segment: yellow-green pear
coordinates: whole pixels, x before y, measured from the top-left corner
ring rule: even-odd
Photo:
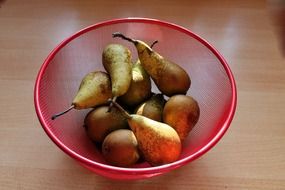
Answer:
[[[77,110],[90,108],[106,103],[111,96],[112,98],[111,83],[110,78],[108,74],[104,72],[100,71],[94,71],[96,72],[91,72],[86,75],[82,80],[79,87],[78,91],[75,97],[72,102],[72,105],[66,110],[58,114],[56,114],[52,116],[52,120],[53,120],[62,115],[66,113],[72,109],[79,109]]]
[[[198,121],[200,114],[200,109],[198,103],[193,97],[184,95],[176,95],[169,98],[169,99],[166,103],[163,112],[163,122],[164,122],[174,128],[177,132],[182,142],[185,138],[186,138]]]
[[[170,126],[164,123],[156,121],[140,115],[134,114],[129,114],[116,102],[111,100],[116,107],[120,109],[127,119],[128,123],[136,138],[138,142],[138,146],[146,161],[153,166],[163,165],[169,163],[176,161],[179,157],[181,153],[181,142],[179,137],[176,131]]]
[[[186,94],[191,85],[191,81],[189,76],[187,72],[181,67],[177,64],[165,58],[155,51],[143,41],[129,38],[120,33],[114,33],[112,37],[119,37],[129,41],[133,43],[137,50],[140,61],[142,65],[146,71],[151,77],[158,88],[161,92],[169,97],[176,94]]]
[[[117,97],[121,96],[127,92],[131,83],[132,77],[132,72],[131,74],[132,69],[131,54],[130,50],[126,47],[122,45],[118,44],[109,44],[104,48],[102,56],[103,65],[105,69],[109,74],[111,79],[112,89],[112,94],[114,101]]]
[[[137,62],[133,64],[132,69],[132,78],[130,86],[127,92],[119,98],[120,102],[121,102],[125,105],[130,107],[135,106],[139,104],[151,96],[151,82],[150,77],[146,72],[142,66],[139,60],[137,60]]]

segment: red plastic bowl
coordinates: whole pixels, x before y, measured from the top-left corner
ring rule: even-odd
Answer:
[[[86,28],[78,32],[65,40],[52,51],[43,64],[38,74],[36,81],[34,95],[35,108],[40,122],[43,128],[52,141],[62,150],[82,165],[100,175],[116,179],[141,179],[159,175],[189,163],[205,153],[215,145],[221,138],[229,127],[236,108],[236,88],[233,76],[225,60],[214,47],[197,35],[185,28],[170,23],[152,19],[138,18],[126,18],[113,20],[96,24]],[[183,144],[183,150],[179,160],[169,164],[153,167],[146,163],[141,163],[129,168],[114,167],[105,162],[99,150],[87,137],[83,128],[83,119],[89,110],[77,111],[72,111],[54,121],[50,120],[52,115],[67,108],[71,103],[83,76],[89,72],[96,70],[104,70],[102,63],[102,49],[108,44],[114,42],[123,44],[131,49],[134,60],[138,57],[133,45],[120,39],[113,39],[111,34],[118,31],[128,36],[145,41],[149,44],[156,40],[160,42],[153,48],[165,57],[181,65],[190,75],[192,83],[188,93],[199,102],[201,115],[198,123]],[[152,91],[159,92],[154,85]]]

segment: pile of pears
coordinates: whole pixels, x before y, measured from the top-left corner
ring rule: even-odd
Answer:
[[[84,124],[87,136],[94,142],[100,145],[103,156],[108,163],[115,166],[124,167],[130,167],[139,162],[146,161],[152,166],[157,166],[170,163],[179,159],[182,149],[182,143],[199,120],[200,110],[197,101],[192,97],[186,94],[190,87],[191,83],[190,77],[184,69],[173,62],[168,60],[152,49],[155,42],[150,46],[143,41],[129,38],[120,33],[116,32],[113,37],[129,41],[137,48],[138,60],[133,62],[130,49],[120,44],[109,44],[103,49],[102,56],[102,61],[105,71],[96,71],[88,73],[82,80],[77,93],[70,107],[66,110],[51,117],[53,120],[73,109],[81,110],[82,109],[93,108],[86,116],[84,120]],[[152,92],[152,86],[151,79],[159,90],[160,94]]]

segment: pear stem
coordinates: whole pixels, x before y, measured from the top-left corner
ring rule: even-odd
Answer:
[[[153,48],[154,45],[158,43],[158,40],[154,41],[150,46],[150,48]]]
[[[128,37],[127,37],[121,33],[120,32],[116,32],[112,34],[113,38],[114,38],[118,37],[133,43],[136,45],[138,42],[135,40]]]
[[[121,111],[125,118],[126,117],[128,119],[132,118],[131,117],[131,115],[126,111],[116,102],[112,99],[109,99],[108,102],[113,105]]]
[[[64,111],[59,113],[52,116],[51,119],[54,120],[58,117],[68,112],[73,109],[74,109],[75,106],[73,105],[72,104],[69,108]]]
[[[108,109],[107,112],[110,112],[113,106],[113,102],[116,102],[117,96],[116,96],[114,97],[113,97],[112,101],[111,101]]]

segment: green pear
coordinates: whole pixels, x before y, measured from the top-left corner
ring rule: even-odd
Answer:
[[[162,121],[162,117],[163,109],[165,102],[166,102],[162,94],[154,94],[152,97],[140,105],[138,107],[135,112],[136,114],[141,115],[154,120],[157,121],[161,122]]]
[[[111,96],[112,98],[111,83],[110,78],[108,74],[104,72],[98,71],[94,71],[96,72],[91,72],[86,75],[82,80],[77,93],[75,97],[72,102],[72,105],[66,110],[58,114],[56,114],[52,116],[52,120],[53,120],[62,115],[66,113],[72,109],[79,109],[77,110],[90,108],[106,103]]]
[[[140,115],[134,114],[128,114],[118,103],[111,100],[116,107],[120,109],[127,119],[128,123],[136,138],[138,142],[138,146],[146,161],[152,165],[152,166],[156,166],[165,164],[170,163],[176,161],[179,157],[181,153],[181,142],[179,137],[176,131],[170,126],[164,123],[156,121]]]
[[[133,43],[137,50],[140,61],[142,65],[146,71],[151,77],[158,88],[161,92],[169,97],[176,94],[186,94],[191,85],[191,81],[189,76],[185,70],[181,67],[175,63],[165,58],[155,51],[143,41],[129,38],[120,33],[114,33],[112,37],[119,37],[129,41]]]
[[[84,123],[86,130],[88,136],[95,142],[101,143],[108,134],[113,131],[119,129],[127,128],[128,124],[126,119],[120,111],[116,108],[112,109],[108,112],[109,106],[103,105],[104,106],[99,106],[92,110],[87,114],[85,118]]]
[[[123,167],[128,167],[133,165],[134,164],[139,160],[140,156],[138,148],[138,143],[136,138],[134,134],[131,130],[127,129],[120,129],[114,131],[107,135],[103,142],[102,147],[102,154],[106,161],[111,164],[116,166]]]
[[[185,138],[186,138],[198,121],[200,114],[200,110],[199,106],[197,102],[193,97],[184,95],[175,95],[170,98],[166,103],[163,112],[163,122],[164,122],[174,128],[177,132],[182,142]]]
[[[129,88],[127,92],[119,98],[120,102],[121,102],[125,105],[130,107],[135,106],[139,104],[151,96],[151,81],[149,76],[144,69],[141,64],[139,60],[137,60],[137,61],[132,67],[132,80]]]
[[[131,54],[130,50],[126,47],[122,45],[118,44],[109,44],[104,48],[102,56],[103,65],[105,69],[109,74],[111,79],[112,89],[112,94],[114,101],[117,97],[121,96],[127,92],[131,83],[132,77],[132,75],[131,70],[132,72]]]

